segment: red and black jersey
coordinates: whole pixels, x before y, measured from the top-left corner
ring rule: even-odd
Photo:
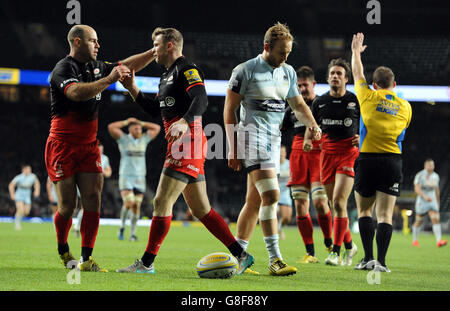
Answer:
[[[327,145],[335,149],[341,147],[337,145],[342,145],[342,147],[351,147],[351,141],[356,133],[357,135],[359,131],[360,107],[356,95],[346,90],[345,96],[338,98],[332,97],[329,92],[315,98],[311,106],[311,110],[316,121],[323,131],[324,142],[321,147],[325,150]]]
[[[360,113],[359,104],[355,94],[354,94],[346,90],[345,96],[338,98],[332,97],[329,92],[315,98],[311,106],[311,110],[316,121],[322,130],[323,134],[327,134],[327,137],[332,140],[339,140],[348,138],[358,134]]]
[[[293,134],[295,135],[299,135],[304,136],[306,129],[306,125],[297,119],[294,112],[290,106],[288,106],[286,110],[282,125],[282,130],[286,131],[293,130]],[[306,103],[310,108],[313,101],[316,97],[312,100],[305,100]]]
[[[183,117],[191,126],[196,125],[201,125],[201,118],[197,118],[193,124],[195,118],[201,116],[206,110],[208,103],[204,82],[204,76],[201,70],[194,64],[190,62],[182,55],[161,75],[158,93],[154,99],[149,98],[140,92],[135,101],[146,111],[155,117],[160,111],[166,130],[174,122]]]
[[[96,81],[108,75],[117,64],[109,63],[101,61],[91,61],[87,63],[82,63],[68,55],[57,63],[50,76],[51,114],[52,119],[50,133],[51,137],[64,140],[75,143],[89,143],[95,141],[97,135],[98,125],[98,115],[99,105],[101,98],[101,93],[89,100],[77,102],[72,101],[66,96],[66,92],[70,85],[81,82],[87,83]]]

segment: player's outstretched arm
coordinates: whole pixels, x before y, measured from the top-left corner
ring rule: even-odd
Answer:
[[[133,69],[130,74],[124,77],[119,80],[122,85],[128,90],[131,96],[136,103],[138,103],[141,108],[152,116],[155,117],[159,115],[160,113],[159,107],[159,103],[156,99],[152,99],[142,93],[138,87],[135,82],[135,72]]]
[[[132,72],[125,65],[120,65],[113,68],[113,69],[109,75],[96,81],[92,82],[80,82],[71,84],[68,88],[65,94],[71,100],[77,102],[82,101],[86,101],[94,97],[98,94],[105,90],[110,85],[127,76]]]
[[[237,113],[242,97],[243,96],[229,89],[228,88],[227,93],[225,100],[224,111],[223,113],[225,130],[228,144],[230,148],[228,156],[228,166],[234,170],[239,171],[242,165],[240,160],[238,156],[237,143],[237,134],[235,130],[235,126],[238,122]]]
[[[34,185],[34,196],[35,198],[39,197],[40,193],[40,183],[37,177],[36,177]]]
[[[136,72],[140,71],[142,69],[155,59],[154,48],[152,48],[142,53],[136,54],[129,57],[121,61],[120,60],[120,64],[127,66],[130,70],[134,70]]]
[[[352,70],[354,81],[355,83],[361,79],[365,79],[363,66],[361,58],[361,54],[367,47],[368,46],[364,45],[363,46],[364,36],[362,33],[358,33],[354,35],[353,34],[353,38],[351,46],[352,52],[352,58],[351,62]]]
[[[9,193],[12,200],[15,200],[15,187],[16,185],[14,181],[11,181],[8,186]]]
[[[317,124],[308,105],[305,102],[301,95],[296,96],[288,99],[288,103],[294,112],[297,119],[307,126],[310,130],[312,134],[312,140],[320,140],[322,132],[320,128]]]

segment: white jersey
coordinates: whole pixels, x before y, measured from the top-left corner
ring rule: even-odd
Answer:
[[[420,185],[421,189],[424,194],[432,199],[432,202],[426,202],[421,196],[417,196],[416,203],[419,204],[437,204],[436,191],[439,187],[439,176],[435,171],[428,175],[427,170],[423,169],[415,175],[414,182],[415,185]]]
[[[262,54],[243,63],[234,68],[230,79],[228,88],[242,96],[240,115],[240,120],[237,132],[238,136],[238,157],[244,160],[244,164],[247,170],[273,168],[279,172],[279,154],[281,142],[281,127],[288,99],[298,96],[297,77],[295,70],[289,65],[284,63],[279,68],[273,68],[263,59]]]

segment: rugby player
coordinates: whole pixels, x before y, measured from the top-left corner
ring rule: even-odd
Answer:
[[[313,205],[317,212],[318,216],[318,222],[323,234],[326,250],[330,253],[332,249],[332,218],[331,211],[328,205],[328,199],[324,188],[320,180],[320,147],[322,140],[312,142],[308,137],[305,138],[306,126],[301,122],[297,120],[292,110],[288,106],[283,123],[283,130],[293,130],[294,136],[291,147],[290,162],[290,176],[288,182],[296,209],[296,223],[306,249],[306,253],[303,258],[297,261],[299,263],[317,263],[318,259],[315,254],[313,235],[313,225],[309,212],[310,202],[309,200],[310,192]],[[302,66],[297,71],[297,82],[298,88],[306,104],[310,107],[316,96],[314,89],[316,83],[313,70],[307,66]],[[305,150],[302,149],[305,144]]]
[[[108,271],[99,266],[91,257],[99,227],[101,191],[103,184],[101,161],[97,138],[99,105],[101,101],[101,93],[111,85],[120,79],[130,74],[132,70],[138,71],[154,59],[153,50],[131,56],[118,63],[110,63],[96,60],[100,45],[96,31],[92,27],[85,25],[75,25],[70,30],[67,37],[71,53],[57,63],[51,74],[50,81],[51,107],[51,125],[45,151],[45,161],[48,174],[51,180],[55,185],[59,204],[54,219],[58,245],[58,252],[64,266],[75,260],[69,249],[67,239],[72,223],[72,217],[77,204],[77,186],[80,191],[82,204],[84,211],[80,229],[81,233],[81,259],[77,267],[82,271]]]
[[[137,241],[136,230],[137,222],[140,216],[140,210],[146,188],[146,175],[147,171],[145,154],[149,143],[159,134],[161,127],[155,123],[142,121],[132,117],[127,119],[113,122],[108,125],[108,130],[110,134],[117,142],[121,156],[119,170],[119,189],[123,204],[120,215],[121,225],[118,235],[119,240],[123,240],[124,236],[125,224],[128,216],[128,212],[131,212],[130,223],[130,241]],[[125,134],[122,130],[123,127],[128,127],[128,134]],[[143,134],[143,128],[147,130]]]
[[[352,242],[347,213],[347,204],[354,182],[354,163],[359,153],[358,146],[359,106],[356,96],[345,89],[351,74],[350,66],[345,60],[338,58],[331,60],[328,66],[327,81],[330,87],[330,91],[316,98],[312,104],[311,109],[314,116],[320,125],[324,134],[320,156],[320,170],[321,182],[324,186],[328,198],[334,211],[334,228],[333,248],[324,262],[332,266],[343,265],[351,265],[353,257],[357,251],[357,245]],[[343,242],[346,249],[341,257],[339,253]],[[304,147],[308,147],[309,141],[304,141]]]
[[[40,183],[36,175],[32,173],[32,169],[30,165],[26,164],[22,166],[21,174],[14,177],[11,181],[8,186],[9,192],[11,199],[15,201],[16,208],[15,219],[15,230],[21,230],[21,222],[22,218],[26,216],[30,213],[31,207],[31,196],[33,192],[34,198],[38,198],[40,194]],[[32,192],[33,187],[34,187],[34,191]]]
[[[247,268],[253,264],[254,258],[243,249],[233,236],[228,226],[222,217],[211,208],[207,195],[204,167],[207,140],[202,127],[202,115],[206,110],[208,103],[203,74],[201,70],[182,55],[183,43],[183,36],[179,31],[173,28],[158,28],[153,31],[152,36],[157,63],[162,65],[167,69],[161,76],[159,88],[156,98],[151,98],[143,94],[135,83],[134,73],[122,82],[124,86],[141,108],[153,116],[161,115],[163,119],[166,139],[168,143],[166,158],[154,200],[154,209],[147,247],[142,257],[129,266],[116,271],[127,273],[155,273],[154,262],[160,247],[170,228],[173,206],[180,194],[182,194],[193,216],[199,219],[212,234],[224,244],[239,263],[238,274],[242,274]]]
[[[264,38],[264,48],[262,54],[243,63],[234,68],[230,79],[225,101],[224,118],[228,144],[230,148],[228,156],[228,166],[235,171],[239,171],[243,166],[247,173],[247,185],[246,200],[238,218],[236,236],[241,245],[246,249],[259,217],[259,219],[269,257],[269,274],[277,276],[296,274],[297,268],[287,265],[283,259],[280,251],[276,210],[280,194],[277,176],[279,171],[280,157],[281,134],[280,129],[287,103],[292,108],[298,120],[310,127],[315,139],[320,139],[321,131],[314,119],[309,108],[298,93],[296,72],[286,61],[292,49],[293,38],[287,26],[278,22],[266,31]],[[240,118],[239,125],[236,112],[240,106]]]
[[[440,198],[439,183],[440,179],[438,174],[434,171],[435,167],[433,159],[426,159],[424,163],[424,169],[416,174],[414,180],[414,189],[417,195],[415,206],[415,221],[412,226],[413,242],[413,246],[419,247],[418,237],[421,225],[426,214],[428,214],[432,223],[432,230],[436,239],[437,247],[441,247],[447,245],[447,241],[442,239],[439,210],[440,202]]]

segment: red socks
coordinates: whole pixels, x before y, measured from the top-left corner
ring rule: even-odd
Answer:
[[[94,248],[96,237],[98,232],[99,226],[100,212],[95,212],[84,210],[80,228],[81,238],[81,246],[83,247]]]
[[[162,243],[169,231],[171,223],[172,215],[168,216],[161,216],[163,217],[155,216],[152,217],[152,221],[150,229],[149,238],[146,250],[146,252],[154,255],[158,255],[157,254]]]
[[[55,214],[54,219],[55,228],[57,236],[57,240],[58,244],[66,244],[67,242],[68,236],[72,223],[72,218],[66,219],[62,217],[59,213],[59,211],[58,210]]]
[[[343,242],[346,243],[350,243],[352,240],[351,232],[349,228],[347,228],[347,230],[345,234]]]
[[[308,214],[304,216],[297,216],[296,218],[297,226],[299,230],[305,245],[313,244],[313,225],[309,214]]]
[[[327,214],[323,215],[318,214],[318,222],[321,229],[325,238],[327,239],[331,239],[332,237],[332,221],[331,210],[329,210],[329,212]]]
[[[236,242],[236,240],[230,230],[227,224],[221,216],[211,208],[210,212],[200,219],[200,220],[207,229],[218,239],[227,247]]]
[[[339,246],[343,245],[342,244],[348,228],[348,217],[335,217],[334,220],[334,239],[333,244]]]

